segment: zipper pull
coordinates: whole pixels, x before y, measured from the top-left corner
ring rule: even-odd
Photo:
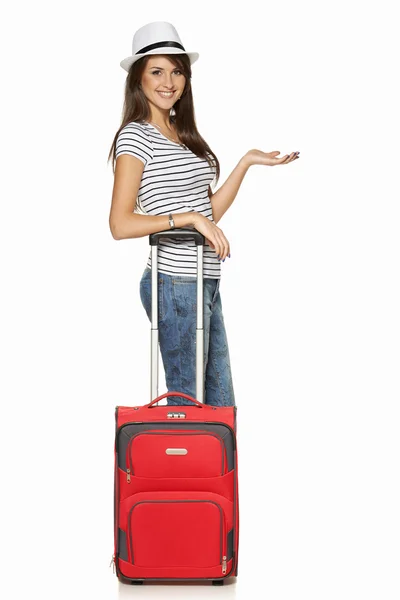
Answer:
[[[113,572],[115,575],[115,554],[113,554],[109,567],[113,566]]]
[[[223,555],[222,566],[222,574],[226,574],[227,568],[227,562],[226,558],[228,557],[224,556]]]
[[[127,472],[127,483],[130,483],[131,481],[130,470],[128,467]]]

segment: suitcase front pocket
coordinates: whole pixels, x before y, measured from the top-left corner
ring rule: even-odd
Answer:
[[[154,478],[199,477],[213,477],[225,474],[226,464],[224,440],[217,434],[211,432],[169,431],[144,431],[131,437],[127,450],[127,482],[130,483],[131,476]]]
[[[149,567],[186,567],[207,568],[221,565],[222,573],[226,570],[226,527],[223,509],[221,505],[213,500],[177,499],[162,499],[158,500],[143,500],[135,502],[129,511],[127,522],[130,561],[134,566]]]

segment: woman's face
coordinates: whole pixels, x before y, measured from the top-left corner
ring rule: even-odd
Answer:
[[[141,83],[143,91],[149,102],[155,104],[159,109],[166,110],[170,110],[182,93],[184,89],[186,80],[182,71],[172,63],[170,59],[164,55],[154,55],[149,60],[143,73]],[[160,92],[173,92],[164,95]]]

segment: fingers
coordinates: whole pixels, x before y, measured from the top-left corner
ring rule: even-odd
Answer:
[[[211,221],[205,217],[200,219],[196,227],[205,237],[210,245],[214,250],[216,254],[221,260],[225,260],[230,252],[230,245],[222,230],[218,227]]]
[[[214,225],[212,225],[212,233],[209,237],[210,244],[214,249],[217,256],[222,260],[226,258],[230,252],[230,246],[228,241],[223,233],[221,229]]]
[[[214,234],[212,238],[215,252],[217,256],[221,256],[223,246],[222,245],[220,238],[217,233],[218,232],[214,231]],[[217,229],[215,226],[215,231]]]
[[[280,159],[279,158],[279,162],[276,164],[287,164],[298,158],[299,158],[299,156],[300,152],[293,152],[291,153],[286,155]]]
[[[216,238],[217,242],[215,245],[215,249],[217,254],[220,258],[221,260],[225,260],[228,255],[230,252],[230,247],[229,243],[227,239],[221,230],[217,227],[216,228]]]
[[[289,155],[289,159],[288,162],[290,162],[297,158],[298,158],[299,152],[293,152]]]

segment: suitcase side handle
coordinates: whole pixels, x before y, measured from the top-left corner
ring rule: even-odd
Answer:
[[[196,245],[205,245],[205,236],[195,229],[185,228],[178,228],[176,229],[164,230],[164,231],[153,233],[149,235],[149,242],[151,246],[158,245],[160,239],[166,237],[170,238],[179,239],[194,238]]]
[[[147,408],[153,407],[151,406],[164,398],[170,396],[179,396],[187,399],[190,400],[195,403],[198,407],[203,408],[205,403],[201,403],[191,396],[181,392],[167,392],[160,396],[155,399],[147,405]]]

